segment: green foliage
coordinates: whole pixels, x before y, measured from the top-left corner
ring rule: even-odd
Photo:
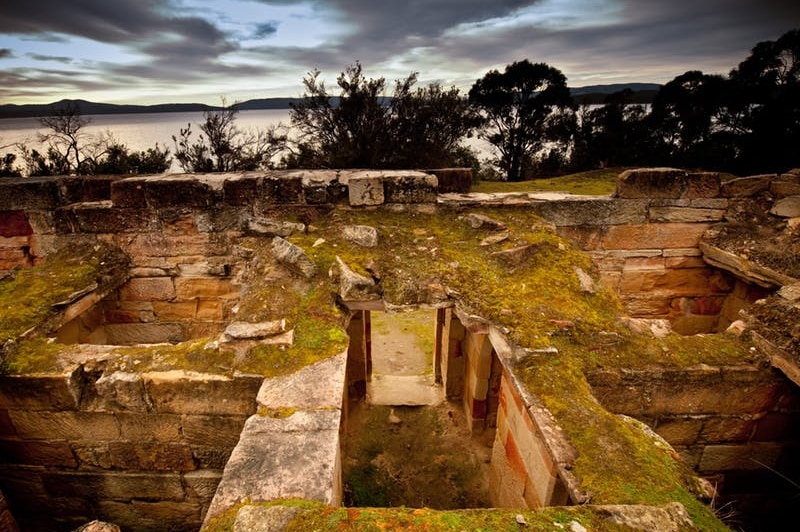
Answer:
[[[94,174],[112,174],[116,175],[137,174],[153,174],[165,172],[169,167],[171,162],[170,151],[166,148],[162,149],[156,144],[153,148],[149,148],[145,151],[129,153],[126,146],[119,144],[113,144],[107,148],[104,158],[97,162],[92,172]]]
[[[238,113],[236,106],[227,106],[223,99],[223,107],[218,110],[203,112],[204,120],[199,127],[202,132],[194,141],[190,122],[186,128],[181,128],[178,136],[172,136],[176,151],[175,156],[185,172],[213,172],[246,171],[272,167],[274,157],[285,149],[287,138],[280,125],[272,126],[265,130],[245,131],[236,126],[236,117]]]
[[[386,82],[385,78],[371,79],[365,78],[361,64],[357,62],[345,70],[337,79],[339,94],[335,96],[329,92],[318,70],[311,72],[303,81],[305,92],[303,101],[292,105],[291,122],[301,136],[294,151],[284,162],[290,167],[357,168],[428,168],[461,165],[470,160],[470,154],[460,143],[477,125],[476,115],[456,88],[445,89],[436,84],[414,89],[417,79],[416,73],[396,82],[392,98],[385,96]]]
[[[7,153],[2,159],[0,169],[0,177],[19,177],[22,175],[20,170],[14,166],[17,156],[13,153]]]
[[[561,147],[568,141],[574,121],[573,102],[566,84],[566,78],[559,70],[544,63],[530,63],[527,59],[507,65],[503,73],[493,70],[477,81],[469,91],[469,101],[481,111],[485,121],[484,138],[500,152],[498,165],[505,173],[508,181],[519,181],[531,177],[536,157],[547,143],[554,143]]]

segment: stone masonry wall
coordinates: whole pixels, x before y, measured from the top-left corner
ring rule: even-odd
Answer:
[[[198,530],[216,489],[226,463],[248,415],[255,412],[259,378],[228,378],[177,371],[147,373],[140,375],[116,373],[95,381],[80,368],[60,374],[0,377],[0,486],[12,506],[28,510],[14,513],[23,530],[70,529],[97,518],[118,524],[126,530]]]
[[[723,478],[750,478],[751,486],[761,478],[776,480],[769,468],[800,473],[800,466],[796,459],[800,446],[796,427],[800,426],[800,392],[776,370],[744,366],[713,367],[703,366],[685,369],[597,371],[587,375],[595,396],[609,411],[630,416],[645,422],[674,447],[688,465],[701,475],[715,478],[721,489]]]

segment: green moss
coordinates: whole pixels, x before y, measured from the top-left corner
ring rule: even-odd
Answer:
[[[113,350],[111,355],[117,355],[109,365],[107,369],[130,372],[165,371],[178,369],[205,373],[230,374],[236,369],[235,355],[232,351],[221,348],[208,338],[201,338],[176,344],[159,344],[143,346],[120,347]]]
[[[522,530],[533,532],[551,532],[555,530],[571,530],[570,522],[577,522],[588,530],[600,532],[630,532],[632,528],[609,522],[603,514],[590,507],[554,507],[535,510],[503,509],[440,511],[423,508],[418,509],[404,508],[345,508],[328,506],[322,503],[302,500],[281,500],[267,503],[257,503],[253,506],[267,507],[280,505],[298,508],[298,513],[285,528],[285,532],[373,532],[401,530],[408,532],[461,532],[467,530],[474,532],[518,532]],[[244,504],[239,504],[211,521],[201,532],[232,532],[236,514]],[[517,521],[519,515],[527,523],[522,527]]]
[[[607,195],[615,192],[618,175],[627,168],[617,167],[581,172],[558,177],[518,182],[492,181],[482,181],[472,186],[471,191],[485,193],[510,192],[528,192],[537,191],[566,192],[581,195]]]
[[[31,328],[39,326],[55,314],[54,305],[67,299],[72,294],[87,288],[97,281],[104,271],[103,262],[109,251],[105,246],[99,245],[95,248],[86,246],[73,246],[62,249],[49,256],[44,264],[34,267],[14,271],[12,276],[0,282],[0,345],[8,339],[15,339]]]

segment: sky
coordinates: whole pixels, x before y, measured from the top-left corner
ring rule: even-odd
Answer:
[[[0,0],[0,104],[50,103],[65,98],[80,98],[97,102],[143,104],[186,102],[218,104],[223,96],[229,103],[256,98],[301,96],[303,76],[317,68],[329,88],[335,88],[337,74],[358,60],[368,78],[384,77],[391,82],[418,71],[420,82],[455,86],[465,91],[488,71],[521,59],[547,63],[563,71],[571,87],[615,83],[640,82],[664,83],[689,70],[726,74],[744,59],[757,41],[772,40],[800,25],[800,0]]]

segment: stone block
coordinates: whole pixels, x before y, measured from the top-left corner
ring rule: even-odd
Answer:
[[[688,174],[683,170],[668,168],[643,168],[623,171],[619,176],[617,183],[616,197],[633,199],[640,198],[650,199],[657,198],[680,198],[684,196],[688,187]]]
[[[291,204],[300,204],[305,203],[303,183],[302,177],[298,176],[276,176],[266,176],[263,181],[263,198],[266,203]]]
[[[700,433],[700,437],[706,442],[725,443],[745,443],[750,440],[756,421],[747,417],[727,416],[725,417],[712,417],[706,420]]]
[[[724,219],[726,209],[708,209],[685,207],[651,207],[649,210],[649,217],[651,222],[668,223],[683,223],[706,222],[720,221]]]
[[[334,504],[338,490],[339,460],[339,438],[340,410],[317,410],[313,411],[298,411],[286,418],[277,419],[255,415],[247,420],[241,439],[228,460],[222,479],[206,516],[206,522],[239,502],[246,500],[254,502],[275,500],[284,497],[298,497]]]
[[[167,343],[178,343],[186,340],[184,332],[179,323],[125,323],[123,324],[109,324],[105,326],[105,331],[108,343],[112,345],[127,345],[144,344]]]
[[[625,258],[623,268],[625,270],[632,270],[643,271],[643,270],[664,272],[665,266],[665,259],[660,256],[656,256],[652,257],[635,257]]]
[[[492,345],[487,335],[471,333],[466,335],[466,339],[465,344],[468,364],[471,369],[479,378],[488,379],[491,373],[492,355]]]
[[[662,270],[624,270],[618,288],[620,293],[629,294],[648,293],[655,297],[668,295],[672,297],[708,295],[715,293],[711,283],[712,270],[706,268],[698,269]]]
[[[248,415],[254,413],[256,408],[256,397],[261,381],[256,378],[229,378],[224,376],[175,370],[171,371],[146,373],[142,375],[148,393],[155,409],[159,413],[201,414],[220,415]]]
[[[32,411],[45,410],[49,411],[60,410],[76,410],[82,392],[80,378],[77,372],[69,372],[64,374],[14,375],[0,376],[0,408],[10,409],[20,409]]]
[[[778,199],[790,196],[800,196],[800,180],[795,175],[793,180],[785,177],[781,176],[777,179],[770,182],[770,192]]]
[[[154,208],[177,207],[197,207],[202,208],[211,207],[220,203],[223,197],[224,174],[207,174],[195,175],[166,175],[155,178],[145,178],[145,198],[149,206]]]
[[[145,414],[129,413],[116,413],[119,424],[121,439],[132,441],[179,441],[182,437],[182,431],[181,416],[177,414],[158,414],[150,412]]]
[[[468,193],[471,187],[473,178],[473,172],[472,168],[442,168],[436,169],[426,170],[426,173],[435,175],[437,179],[439,193]]]
[[[160,321],[191,320],[197,318],[198,301],[190,300],[192,301],[154,301],[153,306],[154,316]]]
[[[370,174],[365,172],[363,175],[352,175],[348,180],[348,186],[349,204],[352,206],[362,206],[379,205],[383,204],[385,200],[383,179],[380,175]]]
[[[248,174],[231,175],[224,181],[223,188],[224,202],[229,205],[246,206],[251,205],[259,199],[263,192],[263,176],[255,173],[246,173]]]
[[[71,411],[59,412],[29,411],[10,411],[10,416],[19,436],[24,439],[47,440],[61,440],[80,441],[88,439],[95,440],[113,440],[119,438],[119,431],[114,414],[94,412],[75,412]]]
[[[761,470],[766,467],[774,468],[781,452],[780,444],[760,443],[753,443],[745,445],[707,445],[703,448],[703,452],[699,464],[699,472],[702,474],[727,471],[746,470]]]
[[[16,211],[0,211],[0,237],[8,238],[18,236],[28,236],[33,234],[33,229],[29,223],[27,214],[24,211],[18,210]]]
[[[201,518],[202,506],[197,502],[166,501],[152,502],[135,500],[131,501],[100,501],[97,505],[98,513],[104,519],[120,526],[124,530],[198,530],[201,525]]]
[[[202,445],[191,445],[193,453],[198,469],[210,469],[222,471],[225,467],[231,454],[231,450],[214,447],[210,447]]]
[[[78,465],[68,443],[64,441],[27,441],[0,439],[0,463],[13,464],[21,464],[35,466],[52,466],[62,468],[74,468]]]
[[[648,202],[644,200],[632,200],[603,197],[580,197],[572,198],[568,197],[559,201],[548,201],[534,202],[530,207],[545,219],[559,227],[580,227],[587,230],[600,224],[609,225],[640,224],[646,222]]]
[[[728,181],[722,184],[720,192],[721,196],[727,198],[733,198],[750,197],[769,189],[771,180],[777,176],[776,175],[759,175],[739,178]]]
[[[344,388],[347,354],[343,353],[306,367],[297,372],[290,375],[265,379],[258,392],[257,401],[260,406],[277,409],[286,407],[308,409],[330,409],[341,408]]]
[[[396,172],[388,171],[384,173],[383,182],[385,201],[387,203],[398,203],[402,204],[421,203],[435,203],[438,191],[438,182],[435,175],[427,174],[420,172]]]
[[[691,445],[696,444],[706,418],[702,416],[686,416],[684,417],[667,417],[659,419],[655,430],[658,434],[672,445]]]
[[[184,479],[186,486],[187,496],[191,499],[199,499],[205,502],[210,502],[215,494],[218,485],[222,477],[222,472],[213,470],[197,470],[184,473]]]
[[[47,493],[54,497],[78,497],[90,500],[112,500],[129,501],[133,499],[158,500],[183,500],[185,496],[180,473],[144,472],[117,472],[113,471],[99,472],[61,472],[49,471],[41,474]]]
[[[16,435],[16,431],[10,418],[8,414],[8,411],[4,409],[0,409],[0,436],[12,436]]]
[[[195,318],[198,320],[209,320],[220,321],[225,319],[224,307],[222,302],[215,300],[196,300],[196,313]]]
[[[239,292],[239,288],[233,284],[231,280],[211,277],[202,277],[198,278],[175,278],[175,287],[176,295],[179,300],[186,300],[198,298],[203,299],[229,298],[238,297]]]
[[[182,420],[182,435],[184,440],[190,444],[211,447],[218,447],[229,452],[235,447],[239,440],[241,432],[245,424],[246,416],[215,416],[193,415],[183,415]]]
[[[671,324],[672,330],[679,334],[687,336],[701,334],[713,333],[716,329],[717,324],[719,320],[718,316],[685,315],[676,317]]]
[[[61,202],[57,180],[51,177],[30,177],[28,178],[4,178],[0,183],[0,211],[8,211],[19,210],[23,211],[38,210],[52,210],[59,206]]]
[[[95,397],[91,397],[91,407],[95,410],[146,412],[150,409],[149,401],[146,396],[143,382],[139,374],[119,372],[104,373],[94,384]]]
[[[147,205],[144,182],[143,178],[129,178],[111,183],[110,192],[111,201],[114,207],[123,208],[145,208]]]
[[[705,198],[715,198],[719,195],[721,184],[721,179],[719,173],[713,172],[691,172],[688,175],[687,188],[683,196],[690,199]]]
[[[270,532],[280,530],[284,530],[300,510],[296,507],[282,506],[243,506],[237,513],[233,528],[233,532]]]
[[[800,195],[794,195],[777,200],[770,211],[771,214],[785,218],[795,218],[800,217]]]
[[[602,241],[603,248],[607,250],[662,249],[677,248],[697,248],[700,238],[711,225],[704,223],[666,223],[664,224],[627,225],[619,225],[609,227]]]
[[[703,257],[695,256],[671,256],[665,258],[665,267],[669,269],[703,268],[708,266],[702,258]]]
[[[111,465],[113,469],[156,471],[191,471],[196,469],[191,448],[185,444],[169,442],[137,442],[115,441],[107,443],[107,447]]]
[[[168,301],[174,299],[176,295],[176,290],[172,278],[168,277],[154,277],[150,278],[134,278],[129,280],[120,290],[120,299],[132,301]]]

